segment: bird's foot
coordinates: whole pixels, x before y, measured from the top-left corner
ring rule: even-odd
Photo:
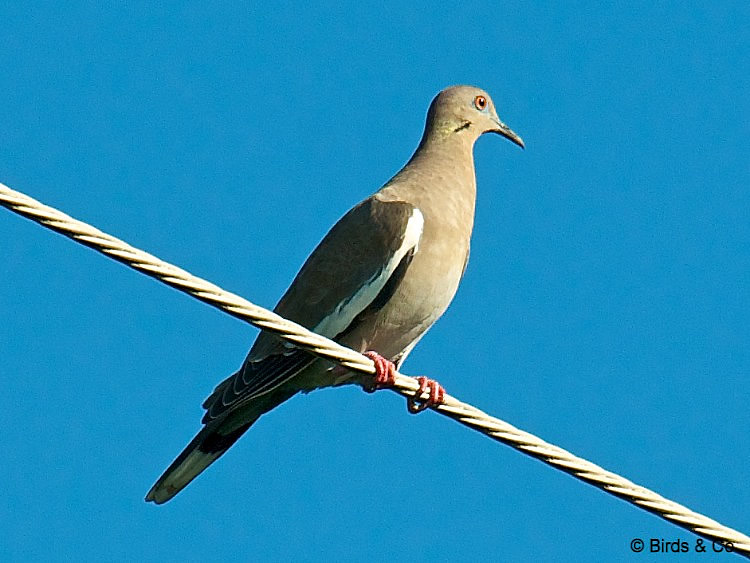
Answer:
[[[420,385],[415,395],[407,400],[407,407],[410,413],[415,414],[420,412],[426,409],[443,403],[445,394],[443,386],[435,380],[421,376],[416,378]],[[375,374],[370,385],[363,386],[364,391],[371,393],[381,388],[393,386],[395,383],[395,373],[396,369],[394,363],[374,351],[368,351],[363,354],[374,362],[375,366]],[[423,400],[419,398],[426,392],[429,398]]]
[[[396,369],[394,363],[374,351],[368,351],[363,354],[374,362],[376,370],[371,385],[363,387],[365,391],[371,393],[381,388],[392,386],[395,382],[395,373]]]
[[[445,390],[441,384],[435,380],[422,376],[416,378],[420,385],[415,395],[407,400],[407,407],[410,413],[416,414],[430,407],[434,407],[443,403],[445,394]],[[419,398],[424,392],[428,392],[428,397],[425,401]]]

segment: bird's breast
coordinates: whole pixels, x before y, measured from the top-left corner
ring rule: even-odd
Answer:
[[[445,311],[456,293],[463,271],[469,248],[470,230],[462,229],[451,221],[438,223],[425,216],[424,229],[417,248],[405,273],[395,289],[392,296],[378,313],[349,335],[343,343],[361,351],[374,350],[386,357],[397,358],[424,334]]]

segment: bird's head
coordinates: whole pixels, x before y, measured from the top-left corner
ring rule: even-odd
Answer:
[[[441,136],[459,135],[468,137],[472,143],[480,136],[485,133],[495,133],[505,137],[522,148],[524,144],[521,138],[499,119],[493,102],[489,95],[482,89],[471,86],[453,86],[441,91],[433,100],[428,111],[427,124],[427,129],[440,132]]]

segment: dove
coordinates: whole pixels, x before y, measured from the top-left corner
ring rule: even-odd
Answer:
[[[374,194],[357,204],[338,221],[315,248],[273,311],[280,315],[372,358],[377,372],[374,377],[350,371],[285,342],[270,333],[261,332],[240,369],[216,387],[204,403],[203,427],[147,493],[146,500],[161,504],[171,499],[199,474],[228,450],[259,417],[298,393],[346,384],[358,384],[369,390],[388,386],[410,352],[451,303],[467,265],[474,218],[476,188],[473,149],[476,140],[485,133],[497,133],[523,148],[523,140],[499,119],[494,103],[486,92],[473,86],[454,86],[441,91],[429,105],[424,132],[416,151],[400,171]],[[420,391],[429,393],[429,400],[408,403],[412,412],[441,403],[445,390],[432,379],[420,378]]]

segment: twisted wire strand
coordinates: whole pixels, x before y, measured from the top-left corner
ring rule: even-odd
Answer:
[[[223,311],[324,358],[332,360],[352,370],[365,374],[375,374],[372,360],[244,299],[101,231],[0,183],[0,205],[49,228]],[[447,394],[443,402],[432,409],[519,451],[709,540],[731,545],[732,551],[750,558],[750,537],[659,495],[654,492],[540,439]],[[398,373],[392,390],[408,399],[417,396],[419,385],[416,379]],[[418,399],[425,400],[429,397],[424,392]]]

